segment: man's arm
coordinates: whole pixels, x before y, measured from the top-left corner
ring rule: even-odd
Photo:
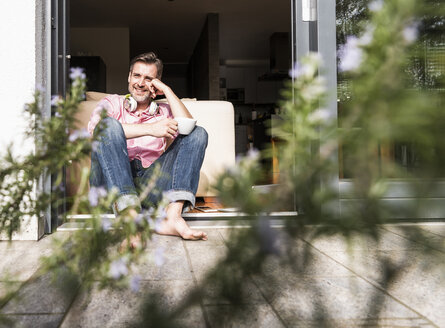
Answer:
[[[154,123],[133,124],[129,124],[123,123],[122,125],[126,138],[129,139],[144,136],[165,137],[170,139],[174,137],[177,131],[177,122],[172,119],[166,118]]]
[[[169,104],[174,117],[182,117],[193,118],[193,117],[182,102],[176,95],[171,88],[158,79],[153,79],[151,82],[151,91],[154,96],[159,95],[165,95],[166,98]]]

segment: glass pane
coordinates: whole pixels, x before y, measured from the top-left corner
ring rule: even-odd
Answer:
[[[431,0],[425,2],[425,15],[418,20],[413,22],[413,37],[416,41],[409,58],[409,63],[406,67],[406,90],[421,90],[428,91],[432,98],[436,99],[438,108],[442,108],[444,104],[445,87],[444,83],[445,69],[445,18],[439,14],[435,15],[428,15],[426,9],[440,8],[442,0]],[[402,141],[387,140],[375,143],[373,151],[374,155],[372,159],[379,167],[382,177],[393,178],[404,176],[404,172],[428,169],[428,161],[419,150],[415,139]],[[336,0],[337,50],[341,50],[351,36],[361,37],[369,27],[369,21],[371,10],[376,10],[385,2],[377,0]],[[352,110],[350,104],[354,96],[354,87],[350,72],[343,73],[339,58],[337,62],[338,66],[338,122],[340,128],[346,128],[345,122],[350,115]],[[351,178],[355,163],[351,150],[353,145],[341,144],[339,151],[339,178]],[[349,133],[358,133],[362,127],[358,124],[352,127],[348,125]],[[445,170],[435,170],[434,177],[445,177]],[[442,149],[432,149],[431,152],[441,153]],[[390,168],[395,163],[396,167],[403,170],[395,170]]]

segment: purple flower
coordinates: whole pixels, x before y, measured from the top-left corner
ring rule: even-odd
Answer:
[[[85,79],[86,77],[85,73],[84,73],[82,68],[78,67],[73,67],[70,69],[70,73],[69,76],[71,80],[81,79]]]
[[[92,186],[89,191],[88,197],[90,204],[90,205],[94,207],[98,205],[99,201],[99,199],[107,196],[107,191],[102,187],[96,187]]]
[[[69,137],[69,141],[72,142],[76,141],[78,139],[86,139],[90,137],[90,135],[88,131],[84,128],[81,129],[77,130],[76,130],[71,133]]]
[[[150,228],[151,229],[155,229],[156,232],[156,224],[154,220],[150,217],[146,217],[147,222]]]
[[[314,52],[310,52],[307,56],[302,59],[302,62],[296,62],[293,67],[289,72],[290,77],[297,79],[302,77],[312,79],[317,72],[319,67],[323,64],[323,60],[320,54]]]
[[[247,158],[251,160],[258,160],[260,156],[260,152],[256,149],[254,148],[250,148],[252,149],[249,149],[247,154]]]
[[[60,185],[55,185],[52,187],[52,191],[59,191],[63,192],[65,189],[64,185],[62,184],[58,184]]]
[[[151,229],[155,229],[156,231],[157,224],[153,219],[153,215],[155,210],[153,209],[155,208],[150,208],[150,209],[145,211],[144,214],[144,216],[148,224]]]
[[[145,215],[149,217],[153,216],[155,209],[152,207],[151,207],[147,210],[145,210]]]
[[[404,38],[406,42],[411,43],[417,40],[419,32],[418,29],[418,25],[419,24],[415,23],[404,28],[402,32]]]
[[[152,226],[154,222],[153,221],[152,217],[154,213],[154,208],[149,208],[149,209],[144,211],[143,214],[144,212],[144,217],[147,221],[150,226]]]
[[[130,289],[135,293],[139,291],[140,287],[141,277],[138,275],[133,275],[130,280]]]
[[[296,79],[303,75],[303,65],[301,64],[302,63],[296,62],[293,67],[293,68],[289,70],[289,75],[291,78]]]
[[[311,78],[316,72],[316,68],[315,70],[312,64],[313,63],[305,63],[303,64],[299,62],[296,62],[291,70],[289,70],[289,76],[295,79],[301,78],[302,77]]]
[[[240,154],[237,154],[235,160],[236,164],[238,164],[243,160],[244,156]],[[233,168],[234,167],[229,167],[229,170]]]
[[[92,150],[95,152],[97,151],[99,144],[99,142],[97,141],[93,141],[91,145],[92,146]]]
[[[383,0],[375,0],[368,4],[368,9],[373,12],[377,12],[381,10],[383,7]]]
[[[331,116],[330,112],[326,109],[317,109],[309,114],[307,118],[309,123],[315,123],[328,122],[331,117]]]
[[[140,225],[142,223],[144,216],[144,214],[142,213],[138,213],[134,220],[134,222],[138,225]]]
[[[109,273],[112,278],[116,280],[124,276],[128,273],[128,269],[126,264],[126,260],[122,258],[119,259],[114,261],[113,261],[110,266]]]
[[[167,213],[164,207],[162,207],[158,209],[158,210],[157,220],[163,220],[167,217]]]
[[[360,46],[360,43],[358,38],[354,36],[349,36],[345,45],[341,46],[339,51],[340,63],[339,67],[340,71],[353,71],[357,69],[361,64],[363,60],[363,51]]]
[[[45,92],[46,91],[44,86],[42,84],[38,83],[35,88],[36,90],[37,91],[41,93]]]
[[[61,100],[60,96],[58,95],[53,95],[51,99],[51,106],[57,106]]]
[[[289,76],[293,78],[293,79],[297,79],[303,77],[308,77],[308,78],[312,77],[315,72],[315,71],[311,66],[311,65],[306,63],[304,64],[299,63],[301,62],[296,62],[291,70],[289,70]]]
[[[104,216],[102,219],[102,228],[104,232],[105,232],[109,231],[112,225],[112,220],[111,222],[110,218]]]
[[[163,199],[167,200],[169,202],[167,203],[171,203],[177,200],[173,198],[172,197],[172,192],[170,191],[165,191],[167,192],[163,192]]]

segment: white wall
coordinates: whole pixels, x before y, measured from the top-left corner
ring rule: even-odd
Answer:
[[[107,74],[107,93],[127,93],[128,86],[127,82],[130,57],[129,49],[130,45],[129,28],[71,28],[70,32],[71,44],[71,52],[72,56],[85,55],[100,56],[105,63]]]
[[[35,25],[39,25],[39,32],[42,26],[36,23],[36,9],[44,11],[43,1],[27,0],[19,1],[0,1],[0,39],[2,44],[0,54],[0,98],[2,102],[0,109],[0,154],[4,154],[6,146],[14,142],[13,153],[17,156],[22,156],[34,150],[34,140],[24,140],[24,129],[29,122],[23,119],[23,109],[25,104],[32,101],[36,83],[37,70],[42,66],[42,62],[36,63],[36,49],[42,49],[42,32],[36,43],[36,36],[38,32]],[[32,240],[38,239],[42,232],[42,219],[33,218],[23,218],[21,233],[13,235],[13,239]],[[40,19],[44,14],[39,15]]]
[[[35,40],[35,0],[23,0],[19,1],[0,1],[0,39],[2,44],[0,54],[0,70],[1,74],[0,83],[0,98],[2,102],[0,109],[0,153],[4,150],[6,145],[13,141],[18,143],[22,142],[23,129],[27,122],[23,121],[22,116],[24,104],[31,101],[35,86],[36,76],[35,49],[36,45]],[[26,148],[20,147],[15,147],[14,151],[18,154],[23,154],[30,150],[29,143]]]

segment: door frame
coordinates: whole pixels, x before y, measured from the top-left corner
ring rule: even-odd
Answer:
[[[322,56],[324,65],[323,69],[327,90],[337,90],[336,45],[335,1],[329,0],[318,0],[318,5],[316,0],[291,0],[292,15],[291,22],[292,22],[291,35],[292,63],[299,61],[310,52],[317,52]],[[331,117],[337,121],[337,96],[336,92],[329,92],[325,100],[324,108],[328,110]],[[339,174],[332,174],[332,175],[320,181],[322,188],[339,188]],[[307,6],[316,5],[317,10],[315,19],[308,21],[303,20],[303,1]],[[329,210],[334,216],[338,216],[340,212],[340,202],[339,201],[329,204]],[[338,159],[338,151],[334,151],[331,156],[335,159]],[[292,76],[293,84],[296,79]],[[333,163],[338,163],[338,160],[334,160]],[[335,171],[339,172],[338,165]]]
[[[70,24],[69,20],[70,18],[69,14],[70,0],[51,0],[51,77],[51,94],[66,98],[67,90],[69,83],[68,76],[70,55],[69,30]],[[46,233],[50,233],[55,231],[60,223],[58,219],[66,213],[66,202],[64,201],[60,206],[51,208],[51,219],[46,228]],[[56,192],[52,191],[51,197],[60,197],[66,198],[66,168],[64,167],[61,172],[62,176],[61,188],[55,188],[56,175],[51,177],[52,190],[60,190]],[[52,111],[51,115],[55,115]]]

